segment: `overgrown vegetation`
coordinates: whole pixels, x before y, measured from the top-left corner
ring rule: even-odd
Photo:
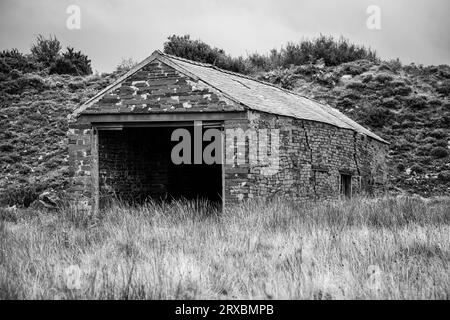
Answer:
[[[116,71],[120,73],[124,73],[128,71],[138,64],[133,58],[122,58],[118,65],[116,67]]]
[[[5,72],[16,72],[26,73],[34,71],[43,71],[52,74],[66,74],[79,76],[92,74],[91,63],[87,56],[80,51],[76,51],[71,47],[67,47],[66,52],[61,52],[62,47],[60,42],[54,35],[47,38],[38,34],[35,43],[31,45],[30,54],[22,54],[17,49],[5,50],[0,53],[0,71]]]
[[[78,75],[87,75],[92,74],[92,70],[90,65],[90,61],[87,56],[81,53],[81,51],[75,52],[73,47],[67,47],[66,52],[62,53],[62,55],[58,56],[54,62],[49,69],[49,73]]]
[[[222,49],[212,47],[200,40],[192,40],[189,35],[180,36],[172,35],[164,45],[164,52],[169,54],[196,61],[215,65],[223,69],[246,74],[259,71],[267,71],[279,68],[287,68],[293,65],[316,64],[319,60],[327,66],[335,66],[340,64],[357,60],[364,59],[376,62],[379,60],[375,52],[369,48],[353,44],[347,39],[341,38],[337,40],[330,36],[321,35],[314,39],[305,39],[297,43],[290,42],[283,48],[279,50],[273,49],[269,54],[265,55],[254,53],[246,58],[240,57],[234,58],[229,55]]]
[[[164,44],[164,51],[165,53],[181,57],[187,59],[204,63],[209,63],[223,69],[235,72],[244,73],[248,73],[249,70],[245,63],[244,59],[242,57],[234,58],[229,55],[222,49],[214,48],[200,40],[192,40],[189,35],[179,36],[173,35],[168,37],[168,41]]]
[[[0,254],[0,299],[282,299],[450,299],[450,239],[450,198],[428,200],[407,198],[357,199],[347,202],[334,202],[306,205],[290,204],[285,201],[253,202],[227,208],[224,213],[218,212],[203,202],[180,202],[159,205],[150,203],[142,207],[115,206],[94,218],[73,207],[62,209],[57,213],[36,212],[31,210],[0,213]]]
[[[38,35],[35,43],[32,45],[30,50],[33,58],[39,63],[42,63],[45,67],[49,67],[55,62],[59,55],[61,49],[61,45],[59,40],[54,36],[50,36],[47,40],[43,35]]]

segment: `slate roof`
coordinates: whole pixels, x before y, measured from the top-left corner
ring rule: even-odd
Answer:
[[[349,118],[336,109],[303,96],[296,93],[253,78],[221,69],[209,64],[196,62],[165,54],[159,51],[155,51],[152,55],[140,63],[122,76],[115,82],[101,91],[95,96],[83,104],[75,113],[79,114],[93,104],[106,93],[116,88],[127,78],[151,62],[156,59],[173,67],[179,72],[186,74],[188,76],[198,79],[219,91],[232,100],[252,110],[330,124],[342,128],[349,129],[373,138],[379,141],[386,143],[386,141]]]

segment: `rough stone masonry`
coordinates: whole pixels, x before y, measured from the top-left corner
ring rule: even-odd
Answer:
[[[203,188],[194,182],[197,176],[207,182],[215,179],[214,185],[220,186],[220,198],[225,205],[255,198],[284,197],[299,201],[331,199],[363,193],[376,194],[384,191],[387,181],[386,155],[388,143],[332,108],[271,85],[208,65],[182,59],[156,52],[83,105],[70,117],[69,132],[69,154],[72,179],[71,192],[73,198],[85,207],[97,210],[101,207],[100,199],[106,195],[120,197],[166,199],[169,190],[181,196],[190,194],[207,195],[210,186]],[[170,163],[168,144],[163,142],[169,139],[171,128],[190,125],[198,120],[219,126],[225,136],[228,129],[259,130],[279,130],[279,170],[272,175],[261,174],[264,165],[254,161],[236,164],[226,161],[215,169],[204,166],[177,168]],[[223,143],[223,153],[236,152],[237,148],[228,151]],[[241,147],[248,148],[241,140]]]

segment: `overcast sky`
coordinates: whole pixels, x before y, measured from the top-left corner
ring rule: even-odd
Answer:
[[[289,41],[297,41],[304,37],[314,37],[321,33],[347,37],[354,42],[364,44],[376,50],[382,58],[387,59],[399,57],[404,63],[441,64],[450,64],[449,16],[450,0],[257,0],[50,0],[0,0],[0,49],[17,48],[26,53],[37,34],[54,34],[61,41],[63,46],[71,45],[87,54],[91,58],[93,69],[102,72],[112,71],[121,59],[130,57],[140,61],[157,49],[161,49],[166,38],[172,34],[190,34],[192,38],[198,38],[235,56],[255,52],[265,53],[273,48],[278,48]],[[381,10],[381,30],[369,30],[365,22],[369,16],[365,11],[369,5],[377,5]],[[68,5],[78,5],[81,10],[81,28],[73,30],[67,29],[66,22],[69,16],[66,12]]]

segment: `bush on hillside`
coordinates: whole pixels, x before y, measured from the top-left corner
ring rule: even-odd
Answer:
[[[10,186],[3,190],[0,196],[0,206],[10,206],[17,205],[21,207],[29,207],[34,200],[38,199],[39,193],[41,191],[39,187],[32,185],[27,185],[25,186]]]
[[[75,52],[73,47],[67,47],[67,51],[60,56],[58,56],[54,63],[53,62],[48,72],[51,74],[59,74],[82,75],[87,75],[92,74],[91,64],[91,60],[88,59],[87,55],[82,54],[81,51]]]
[[[388,109],[378,106],[373,106],[375,107],[366,108],[363,115],[363,120],[365,124],[374,127],[378,128],[382,127],[390,122],[391,115],[392,115],[390,111]]]
[[[424,171],[424,170],[423,166],[422,166],[418,164],[414,164],[410,169],[412,173],[413,172],[419,174],[423,173]]]
[[[61,49],[61,45],[59,40],[55,36],[51,36],[47,39],[42,36],[43,35],[38,35],[36,41],[31,48],[31,53],[34,58],[39,62],[43,63],[45,67],[49,67],[53,63],[54,63],[59,55]]]
[[[0,72],[7,73],[14,72],[12,71],[17,70],[23,72],[30,72],[34,71],[38,69],[38,65],[30,57],[25,55],[21,53],[16,49],[12,49],[10,50],[4,50],[0,52]]]
[[[438,83],[436,86],[436,91],[441,94],[445,96],[449,96],[450,94],[450,80],[447,79],[443,81]]]
[[[428,134],[432,137],[438,139],[442,139],[447,137],[447,134],[446,130],[442,129],[435,129],[430,133]]]
[[[136,61],[131,58],[126,58],[128,59],[123,58],[122,59],[116,67],[116,71],[122,73],[122,72],[126,72],[128,71],[138,64]]]
[[[225,53],[224,49],[214,48],[200,40],[192,40],[189,35],[180,36],[172,35],[164,45],[164,51],[165,53],[200,62],[212,64],[224,69],[245,74],[259,70],[268,71],[281,67],[286,68],[292,65],[298,66],[308,64],[315,64],[320,61],[327,66],[335,66],[340,64],[357,60],[378,61],[375,51],[368,48],[350,43],[347,39],[341,38],[337,40],[330,36],[321,35],[313,40],[303,40],[298,43],[288,42],[286,47],[279,50],[274,49],[267,55],[262,55],[255,52],[246,58],[240,57],[234,58]]]
[[[11,79],[20,79],[24,73],[29,73],[37,71],[43,71],[50,74],[54,74],[87,75],[92,74],[91,63],[87,56],[79,51],[75,51],[74,48],[68,47],[66,51],[61,54],[61,45],[59,40],[55,37],[44,38],[42,35],[38,35],[36,41],[31,48],[31,54],[27,55],[20,53],[17,49],[5,50],[0,53],[0,71],[4,80]]]
[[[211,64],[223,69],[241,73],[248,73],[248,69],[246,68],[244,60],[242,57],[234,58],[226,54],[223,49],[213,47],[200,40],[192,40],[189,35],[179,36],[173,35],[168,37],[168,41],[164,43],[164,52],[168,54],[199,62]]]
[[[312,40],[303,40],[298,43],[288,43],[285,49],[281,49],[281,53],[283,64],[285,67],[291,64],[298,65],[309,63],[314,63],[321,58],[327,66],[335,66],[344,63],[357,60],[364,59],[372,61],[378,61],[376,52],[366,47],[353,44],[347,39],[341,37],[338,41],[331,36],[320,35],[319,37]]]
[[[433,148],[430,153],[434,158],[443,158],[447,157],[449,153],[448,149],[447,149],[443,147],[438,146],[438,147]]]

